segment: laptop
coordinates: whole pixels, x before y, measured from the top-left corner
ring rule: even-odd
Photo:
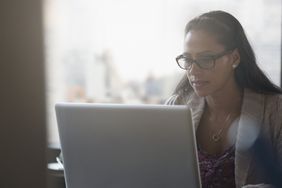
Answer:
[[[201,187],[194,130],[193,129],[190,109],[186,106],[153,105],[101,104],[58,103],[55,107],[64,165],[64,169],[66,184],[67,188],[179,188],[197,188]]]

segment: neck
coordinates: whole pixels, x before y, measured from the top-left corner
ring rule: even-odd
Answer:
[[[228,88],[223,89],[222,91],[217,93],[214,95],[205,97],[207,106],[207,109],[209,113],[215,115],[215,116],[225,114],[235,113],[236,114],[240,113],[241,105],[242,104],[243,92],[239,87],[235,85],[234,87]]]

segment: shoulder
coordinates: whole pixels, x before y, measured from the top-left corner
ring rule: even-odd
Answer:
[[[274,113],[280,116],[282,111],[282,95],[280,94],[268,94],[264,95],[265,97],[265,108],[266,106],[265,110],[268,112],[271,112],[272,114]]]
[[[266,122],[269,126],[269,131],[271,135],[271,139],[276,151],[278,158],[277,158],[281,168],[282,166],[282,95],[280,94],[277,94],[273,95],[265,95],[265,102],[266,106],[265,111],[265,118],[264,122]]]
[[[264,111],[269,112],[276,113],[274,112],[279,112],[279,110],[282,110],[282,95],[280,94],[264,94],[255,92],[249,89],[245,89],[244,94],[244,101],[249,104],[253,104],[260,103],[260,104],[264,109]],[[248,102],[251,101],[251,103]]]
[[[170,96],[165,102],[166,105],[182,105],[187,104],[188,100],[187,102],[187,95],[173,94],[175,95]]]
[[[185,90],[185,91],[178,94],[174,94],[168,98],[165,102],[166,105],[187,105],[193,108],[193,107],[197,106],[198,103],[202,101],[202,98],[197,96],[193,91],[191,91]]]
[[[179,95],[175,94],[171,96],[165,101],[165,105],[177,105],[177,101],[179,97]]]
[[[265,95],[265,105],[264,122],[269,125],[269,130],[272,134],[273,141],[279,142],[282,143],[282,100],[282,95],[280,94],[274,94],[272,95]]]
[[[263,122],[261,123],[265,126],[262,126],[264,132],[271,133],[271,135],[275,135],[279,133],[281,131],[282,125],[282,118],[281,114],[282,110],[282,95],[280,94],[264,94],[252,91],[253,90],[245,89],[244,92],[244,96],[242,109],[241,116],[242,114],[256,121],[257,122]]]
[[[282,100],[282,94],[268,94],[270,95],[265,95],[267,100],[269,100],[271,102],[278,102],[278,106],[280,104],[281,106]]]

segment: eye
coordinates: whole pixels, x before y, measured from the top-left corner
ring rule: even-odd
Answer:
[[[202,57],[198,59],[197,60],[197,61],[200,67],[204,68],[208,68],[206,69],[213,67],[214,61],[212,57]]]
[[[196,60],[199,62],[208,62],[213,61],[213,58],[211,56],[207,56],[205,57],[201,57]]]
[[[192,60],[192,58],[185,56],[183,56],[183,59],[187,62],[193,61]]]

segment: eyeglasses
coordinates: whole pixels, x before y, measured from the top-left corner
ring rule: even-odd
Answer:
[[[192,68],[192,64],[195,63],[201,68],[204,69],[212,69],[215,65],[215,61],[219,58],[232,52],[234,50],[227,50],[220,53],[213,55],[208,55],[200,57],[196,59],[191,58],[186,56],[183,54],[180,55],[176,57],[176,61],[178,65],[181,69],[188,70],[189,70]]]

